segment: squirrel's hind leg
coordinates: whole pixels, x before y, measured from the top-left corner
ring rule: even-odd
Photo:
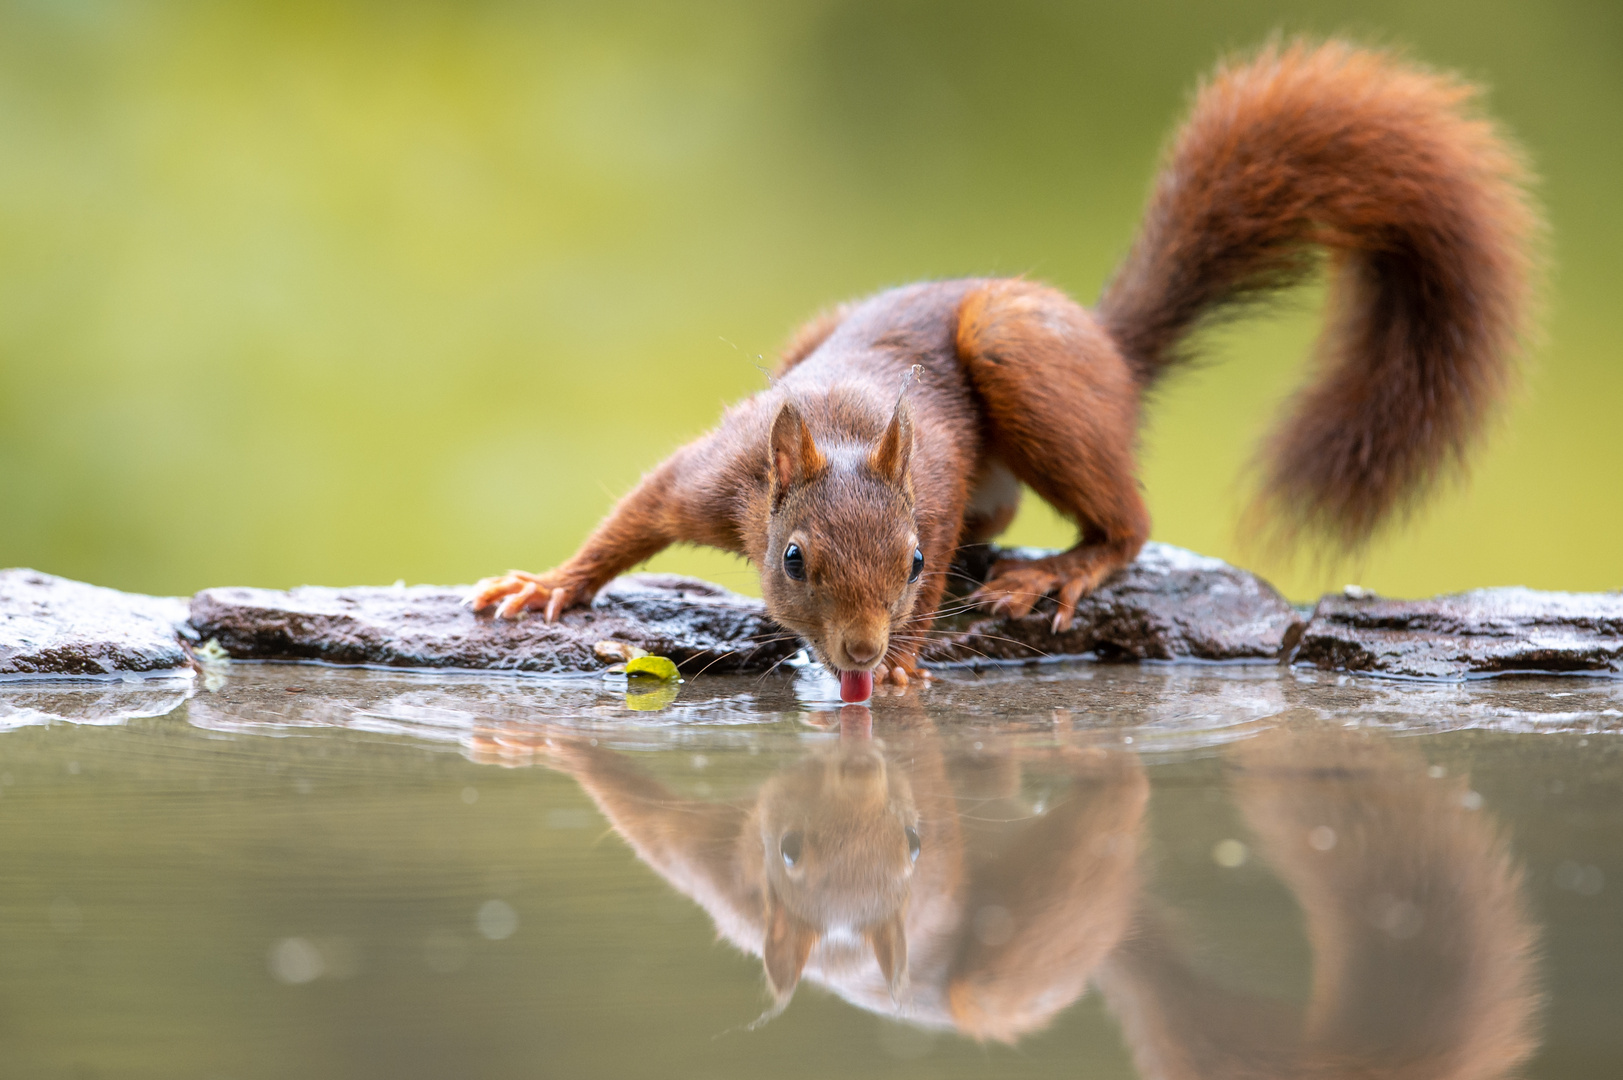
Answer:
[[[989,283],[966,296],[959,309],[956,339],[959,358],[986,408],[987,454],[1002,460],[1016,477],[1079,526],[1079,543],[1063,553],[1036,560],[1000,559],[973,598],[1003,612],[1022,618],[1047,594],[1056,598],[1055,631],[1069,629],[1077,600],[1135,557],[1148,535],[1149,516],[1139,494],[1133,450],[1138,416],[1138,387],[1126,362],[1091,314],[1058,291],[1019,279]]]

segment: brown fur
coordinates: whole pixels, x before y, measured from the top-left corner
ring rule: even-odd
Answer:
[[[1137,242],[1093,314],[1053,289],[1020,280],[963,280],[909,285],[839,309],[810,323],[787,349],[774,386],[728,411],[717,428],[648,474],[566,564],[542,576],[516,572],[481,582],[472,601],[510,618],[539,607],[549,620],[589,600],[611,578],[674,542],[704,543],[747,555],[759,568],[768,610],[836,670],[874,668],[904,684],[939,604],[955,547],[989,539],[1014,516],[1019,480],[1077,523],[1079,543],[1057,557],[999,562],[974,599],[1021,616],[1052,595],[1056,629],[1068,626],[1076,600],[1133,559],[1150,531],[1133,456],[1141,397],[1201,320],[1304,278],[1319,246],[1333,251],[1332,308],[1319,351],[1320,371],[1265,446],[1264,498],[1288,534],[1305,530],[1353,547],[1424,492],[1436,472],[1461,460],[1504,390],[1525,316],[1529,236],[1535,230],[1516,159],[1488,122],[1470,114],[1471,87],[1341,43],[1267,48],[1252,60],[1218,70],[1171,147]],[[795,581],[782,564],[789,543],[804,552],[807,580]],[[915,546],[925,557],[922,579],[907,580]],[[899,406],[898,395],[915,365],[919,373]]]
[[[1197,96],[1191,114],[1171,146],[1138,240],[1098,306],[1101,319],[1146,386],[1179,357],[1178,346],[1200,319],[1303,280],[1313,269],[1316,245],[1333,251],[1330,316],[1318,346],[1319,376],[1300,392],[1264,448],[1264,498],[1288,529],[1307,529],[1354,547],[1368,538],[1385,515],[1422,495],[1441,465],[1461,461],[1505,388],[1527,308],[1528,246],[1536,221],[1523,192],[1525,169],[1490,122],[1469,110],[1479,92],[1466,83],[1399,63],[1388,55],[1334,43],[1315,48],[1298,43],[1265,49],[1251,61],[1222,67]]]

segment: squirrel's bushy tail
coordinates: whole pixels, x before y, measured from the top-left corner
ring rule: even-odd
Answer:
[[[1406,65],[1383,53],[1332,43],[1270,46],[1248,61],[1223,66],[1198,93],[1190,116],[1170,147],[1140,234],[1098,306],[1098,314],[1146,386],[1179,357],[1179,346],[1195,324],[1231,306],[1296,283],[1314,271],[1318,247],[1331,251],[1330,313],[1318,347],[1319,370],[1263,446],[1263,500],[1291,534],[1305,530],[1351,548],[1368,539],[1388,511],[1406,509],[1443,467],[1458,463],[1507,387],[1529,306],[1530,245],[1539,224],[1525,193],[1522,163],[1489,121],[1472,111],[1477,90],[1466,83]]]

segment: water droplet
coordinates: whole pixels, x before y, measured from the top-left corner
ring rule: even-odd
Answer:
[[[1433,779],[1441,779],[1447,775],[1447,769],[1441,765],[1431,765],[1427,771],[1427,775]]]
[[[1218,842],[1212,849],[1212,858],[1220,866],[1227,868],[1236,868],[1242,865],[1247,861],[1249,854],[1247,846],[1239,840],[1230,838]]]
[[[477,929],[481,935],[492,941],[503,940],[511,936],[518,929],[519,919],[514,907],[499,899],[491,899],[479,907],[475,920]]]
[[[1328,852],[1336,846],[1338,838],[1336,832],[1328,826],[1322,825],[1310,830],[1308,837],[1308,842],[1314,849],[1323,852]]]
[[[462,801],[469,806],[473,805],[478,801],[479,793],[477,788],[470,785],[463,788],[460,796]]]
[[[279,981],[292,985],[308,983],[320,977],[325,969],[321,951],[310,941],[301,937],[290,937],[276,942],[269,951],[268,962],[270,973]]]
[[[81,774],[81,766],[79,761],[68,761],[66,768],[69,774],[76,776]]]
[[[1479,792],[1472,790],[1463,793],[1460,797],[1460,805],[1468,811],[1475,811],[1480,809],[1483,804],[1483,797]]]

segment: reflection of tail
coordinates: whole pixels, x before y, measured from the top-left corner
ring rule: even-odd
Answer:
[[[1507,847],[1483,813],[1462,806],[1463,786],[1428,778],[1417,764],[1375,744],[1345,737],[1275,733],[1241,747],[1238,798],[1261,849],[1303,907],[1314,960],[1312,998],[1304,1018],[1281,1006],[1230,992],[1195,973],[1156,915],[1141,916],[1141,933],[1110,960],[1102,983],[1145,1076],[1173,1080],[1281,1077],[1479,1080],[1507,1075],[1528,1058],[1536,1045],[1533,931]]]
[[[1098,313],[1144,385],[1180,357],[1179,344],[1200,321],[1223,309],[1297,283],[1312,273],[1316,246],[1333,251],[1332,316],[1319,348],[1323,368],[1267,444],[1266,496],[1287,521],[1352,546],[1367,538],[1383,516],[1419,495],[1438,467],[1463,455],[1503,391],[1518,333],[1525,329],[1527,244],[1534,220],[1519,186],[1523,170],[1489,123],[1471,113],[1472,86],[1403,65],[1383,54],[1334,44],[1267,49],[1251,61],[1222,69],[1197,97],[1192,113],[1172,144],[1133,249],[1099,302]]]

